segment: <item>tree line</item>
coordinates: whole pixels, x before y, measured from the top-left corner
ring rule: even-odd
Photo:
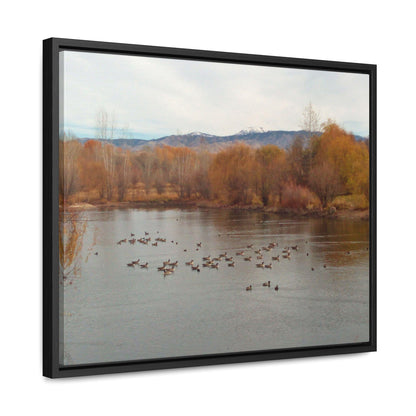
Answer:
[[[232,145],[217,152],[211,152],[203,145],[197,148],[162,146],[133,151],[119,148],[111,144],[90,139],[83,144],[67,133],[60,142],[60,202],[137,201],[166,198],[180,200],[210,200],[229,205],[247,205],[270,206],[289,208],[328,207],[335,197],[342,195],[358,195],[369,201],[369,156],[368,141],[358,141],[334,122],[329,121],[322,128],[322,132],[296,138],[287,151],[274,145],[267,145],[255,148],[241,142]]]

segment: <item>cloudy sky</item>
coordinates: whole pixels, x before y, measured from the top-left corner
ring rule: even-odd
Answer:
[[[178,133],[184,134],[197,131],[218,135],[230,135],[251,127],[267,130],[300,130],[304,108],[310,103],[319,114],[322,121],[332,118],[348,131],[364,136],[369,134],[369,75],[335,72],[317,71],[217,63],[67,51],[61,53],[61,94],[63,101],[62,127],[73,132],[79,137],[96,137],[97,115],[102,109],[114,118],[120,131],[116,134],[126,136],[120,129],[129,131],[127,137],[151,139]]]

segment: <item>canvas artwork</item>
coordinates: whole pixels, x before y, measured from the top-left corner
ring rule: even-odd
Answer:
[[[363,345],[370,342],[370,99],[370,79],[367,73],[224,62],[69,50],[59,51],[59,365],[64,367],[227,354],[276,351],[343,345]]]

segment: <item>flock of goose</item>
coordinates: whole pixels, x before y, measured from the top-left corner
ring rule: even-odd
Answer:
[[[221,263],[230,267],[235,267],[236,261],[240,260],[246,262],[254,262],[256,268],[271,270],[273,266],[273,262],[279,262],[281,258],[290,260],[292,253],[298,251],[299,245],[284,247],[280,253],[276,253],[279,245],[277,242],[271,242],[266,246],[255,249],[252,244],[248,244],[244,250],[236,251],[233,255],[226,252],[221,253],[216,256],[209,255],[202,257],[200,263],[192,259],[185,262],[185,267],[190,267],[192,271],[200,272],[201,268],[214,269],[219,269]],[[126,238],[118,241],[116,245],[129,244],[133,245],[140,244],[157,247],[159,243],[166,243],[166,238],[156,237],[153,242],[147,231],[143,237],[137,239],[134,233],[130,233],[130,238]],[[179,260],[174,261],[169,258],[156,268],[165,277],[173,274],[178,266]],[[127,267],[134,268],[149,269],[149,262],[140,262],[140,258],[127,263]],[[270,262],[265,262],[264,256],[273,250],[273,254],[270,258]],[[195,247],[195,251],[199,251],[202,246],[202,242],[198,242]],[[269,280],[261,284],[264,287],[271,287],[271,283]],[[244,289],[247,291],[253,290],[253,285],[251,284]],[[275,284],[274,289],[278,292],[279,286]],[[178,245],[177,241],[172,240],[171,243]],[[186,252],[189,250],[185,249],[182,251]],[[306,253],[307,257],[310,254]]]

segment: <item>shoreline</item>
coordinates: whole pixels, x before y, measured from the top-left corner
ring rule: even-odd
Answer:
[[[118,202],[114,201],[110,202],[88,203],[76,203],[64,206],[60,205],[59,208],[65,211],[76,211],[108,208],[145,209],[182,208],[224,209],[231,210],[237,210],[256,211],[266,213],[275,214],[283,217],[292,218],[323,218],[344,219],[369,220],[369,209],[361,210],[346,210],[348,209],[337,210],[333,207],[323,210],[318,209],[310,210],[299,210],[284,208],[265,207],[252,205],[226,205],[211,201],[172,201],[138,201]]]

